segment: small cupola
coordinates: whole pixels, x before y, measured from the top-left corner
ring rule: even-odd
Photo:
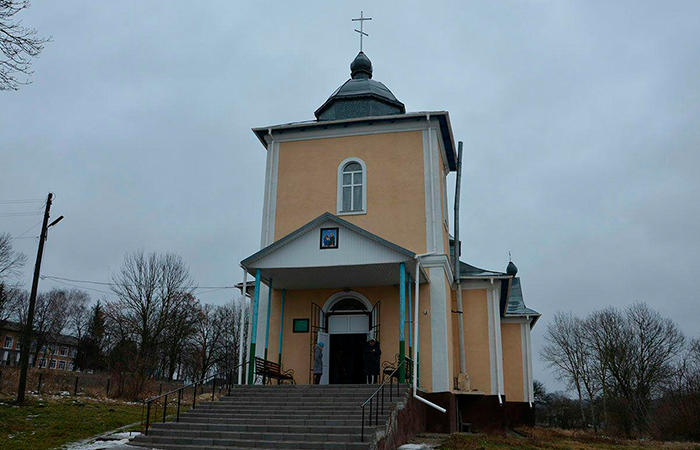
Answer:
[[[515,277],[513,276],[517,275],[518,270],[516,265],[511,261],[510,261],[507,266],[506,271],[507,275]]]
[[[397,99],[389,89],[382,83],[372,79],[373,73],[372,63],[365,53],[360,51],[350,65],[351,78],[338,88],[315,112],[315,116],[319,121],[336,120],[397,114],[405,114],[405,105]]]

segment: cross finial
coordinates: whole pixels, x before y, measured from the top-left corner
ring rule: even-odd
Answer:
[[[364,21],[368,20],[372,20],[372,18],[365,18],[362,10],[361,13],[360,18],[354,18],[350,20],[355,21],[359,21],[360,23],[360,29],[355,29],[355,31],[359,33],[360,37],[360,52],[364,51],[363,50],[363,37],[365,36],[369,36],[369,34],[365,33],[363,30],[363,25]]]

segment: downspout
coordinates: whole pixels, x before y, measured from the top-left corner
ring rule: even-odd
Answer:
[[[420,266],[420,258],[426,256],[434,254],[434,252],[420,254],[415,256],[416,265],[415,278],[415,309],[414,330],[413,337],[415,341],[413,345],[413,368],[412,372],[413,376],[413,397],[419,401],[443,413],[447,410],[417,395],[417,361],[419,322],[419,314],[420,310],[419,305]]]
[[[459,235],[460,187],[461,189],[461,171],[463,148],[463,142],[459,140],[458,149],[456,181],[456,186],[454,211],[454,244],[453,248],[454,258],[454,276],[457,292],[457,304],[459,343],[459,351],[460,373],[467,374],[465,344],[464,320],[462,296],[460,276],[459,251],[460,244]]]

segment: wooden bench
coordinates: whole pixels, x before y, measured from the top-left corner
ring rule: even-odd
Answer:
[[[296,384],[294,378],[294,370],[284,370],[281,365],[258,357],[255,357],[255,370],[256,376],[262,378],[262,384],[271,384],[273,379],[277,379],[279,385],[286,380],[292,384]]]

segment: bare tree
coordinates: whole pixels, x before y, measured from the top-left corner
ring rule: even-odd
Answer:
[[[164,332],[161,356],[161,375],[170,380],[177,373],[181,377],[181,370],[183,354],[187,343],[196,330],[196,324],[200,317],[199,311],[201,307],[197,299],[192,294],[186,294],[180,298],[180,305],[173,312],[170,318],[169,323]]]
[[[584,411],[583,395],[584,391],[587,395],[591,410],[591,423],[595,426],[596,422],[593,406],[593,402],[597,389],[594,374],[594,364],[593,355],[586,339],[584,324],[581,319],[570,314],[558,313],[554,316],[553,322],[549,324],[545,333],[546,343],[541,352],[541,357],[553,368],[560,379],[570,384],[577,392],[581,416],[583,423],[587,423]]]
[[[209,304],[199,307],[198,314],[198,319],[195,326],[195,332],[192,337],[191,344],[191,355],[194,372],[193,374],[195,379],[199,379],[204,378],[217,363],[216,357],[219,346],[223,337],[223,328],[225,324],[225,317],[220,311],[220,307],[215,307]]]
[[[182,306],[183,299],[193,292],[193,283],[190,277],[188,268],[180,256],[171,253],[165,254],[152,253],[147,255],[140,250],[126,256],[119,272],[112,276],[112,289],[119,299],[107,308],[107,314],[110,320],[117,323],[113,326],[123,334],[123,339],[129,339],[137,343],[138,349],[137,358],[142,375],[152,376],[157,368],[159,347],[163,342],[166,328],[172,323],[173,317]]]
[[[24,27],[20,21],[14,17],[21,11],[28,8],[31,3],[27,0],[0,0],[0,50],[4,56],[0,61],[0,90],[17,90],[20,85],[31,83],[28,79],[21,81],[16,78],[15,73],[22,73],[28,76],[32,74],[31,67],[32,58],[38,57],[42,51],[45,43],[50,42],[51,38],[45,38],[37,37],[37,29]]]
[[[14,251],[12,244],[12,239],[10,233],[0,233],[0,284],[11,277],[20,275],[22,268],[26,262],[26,255],[20,252]]]
[[[70,308],[69,299],[65,290],[57,289],[53,289],[47,292],[41,293],[37,296],[35,308],[33,336],[32,337],[32,350],[34,354],[33,366],[37,365],[38,354],[43,351],[45,358],[49,358],[54,351],[51,344],[55,344],[59,335],[63,332],[67,325],[69,320],[69,316],[68,312]],[[27,315],[29,304],[29,294],[24,290],[19,299],[17,307],[17,317],[22,326],[26,326]]]
[[[72,289],[66,292],[67,302],[68,327],[71,334],[80,339],[83,337],[86,331],[89,326],[92,315],[90,307],[90,297],[87,292],[77,289]]]

